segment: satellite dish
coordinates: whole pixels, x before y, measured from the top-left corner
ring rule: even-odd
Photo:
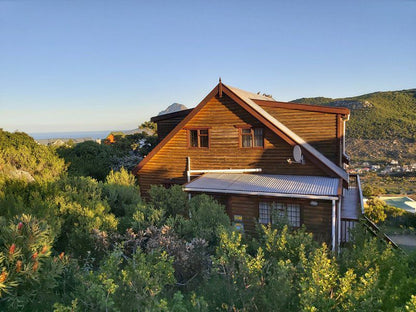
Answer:
[[[295,161],[295,162],[299,163],[304,164],[304,160],[301,148],[299,145],[295,145],[293,149],[293,157]]]

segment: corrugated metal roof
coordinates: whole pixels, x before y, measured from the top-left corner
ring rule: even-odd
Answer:
[[[283,175],[253,174],[216,173],[207,173],[202,176],[189,183],[184,186],[184,191],[193,191],[229,193],[265,194],[287,195],[320,196],[327,196],[338,197],[339,178],[335,178],[315,176]]]

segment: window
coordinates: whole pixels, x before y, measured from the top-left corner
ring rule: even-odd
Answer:
[[[193,130],[189,130],[189,145],[190,147],[203,148],[208,148],[209,146],[209,133],[208,129],[191,129]]]
[[[259,202],[259,223],[265,224],[272,223],[274,224],[278,222],[278,220],[287,220],[290,226],[296,227],[300,227],[301,222],[300,205],[291,203],[267,202]]]
[[[241,147],[246,148],[259,147],[263,147],[264,145],[263,132],[263,128],[240,128],[240,133]]]

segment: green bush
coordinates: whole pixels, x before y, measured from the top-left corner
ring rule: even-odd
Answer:
[[[57,150],[58,154],[63,158],[68,165],[68,174],[72,176],[89,176],[103,182],[109,173],[111,172],[112,160],[115,155],[114,151],[109,146],[100,144],[93,141],[86,141],[78,144],[73,147],[62,147]]]
[[[8,225],[1,223],[0,238],[0,267],[2,272],[0,274],[0,297],[5,299],[0,301],[0,308],[9,311],[40,311],[44,310],[44,305],[49,304],[50,306],[58,299],[57,292],[58,281],[64,269],[67,258],[62,255],[58,257],[53,257],[51,251],[54,238],[46,222],[38,220],[28,215],[23,214],[11,220]]]
[[[5,178],[18,179],[29,181],[35,180],[38,181],[50,181],[54,180],[60,176],[65,172],[66,168],[63,160],[61,160],[52,148],[38,144],[34,139],[25,133],[19,132],[11,133],[0,129],[0,181]]]

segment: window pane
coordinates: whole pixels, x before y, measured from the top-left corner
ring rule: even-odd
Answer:
[[[247,129],[242,129],[242,133],[245,134],[251,134],[251,129],[249,128],[245,128]]]
[[[275,202],[272,203],[272,220],[273,224],[279,223],[278,222],[280,219],[281,223],[284,219],[285,221],[285,208],[284,204]]]
[[[198,147],[198,134],[197,130],[190,130],[190,146],[193,147]]]
[[[208,135],[200,135],[200,147],[208,147]],[[206,130],[200,130],[203,131],[208,131]]]
[[[269,203],[261,202],[259,204],[259,223],[266,224],[270,222],[270,208],[268,204]]]
[[[249,135],[242,135],[242,147],[252,147],[252,138],[251,134]]]
[[[254,131],[254,146],[259,147],[263,147],[263,128],[255,128]]]
[[[200,130],[200,134],[203,135],[208,135],[208,130]]]
[[[298,204],[288,204],[287,207],[287,212],[288,220],[290,225],[296,227],[300,227],[300,205]]]

